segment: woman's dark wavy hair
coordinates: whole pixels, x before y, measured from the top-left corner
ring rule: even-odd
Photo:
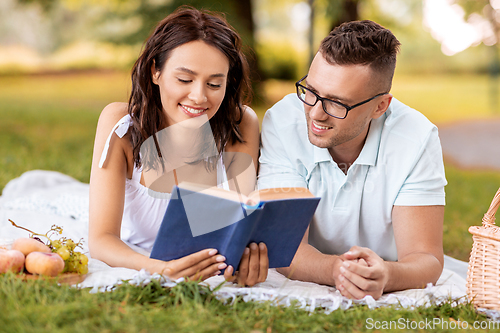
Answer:
[[[183,6],[179,8],[160,22],[147,40],[140,56],[134,65],[132,71],[132,89],[129,101],[128,112],[132,118],[131,137],[134,162],[137,167],[141,166],[140,153],[141,146],[144,141],[167,126],[161,101],[159,87],[153,83],[151,69],[153,65],[158,72],[162,70],[173,49],[186,43],[200,40],[220,50],[229,59],[229,68],[226,89],[224,98],[219,109],[210,120],[210,124],[219,155],[227,143],[243,142],[239,128],[242,117],[244,105],[249,103],[251,94],[248,63],[242,51],[242,42],[239,36],[223,17],[213,13]],[[156,147],[161,158],[161,153],[158,146]]]
[[[382,88],[389,92],[391,87],[396,64],[396,57],[400,47],[400,43],[391,31],[372,21],[365,20],[363,21],[353,21],[342,24],[332,30],[328,36],[323,39],[319,49],[321,53],[330,64],[345,65],[368,65],[375,73],[379,74]]]

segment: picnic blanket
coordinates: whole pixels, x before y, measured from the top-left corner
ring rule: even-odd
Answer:
[[[89,185],[78,181],[66,175],[53,171],[33,170],[23,174],[18,178],[11,180],[5,187],[0,198],[0,243],[6,243],[20,237],[28,237],[28,232],[12,226],[8,219],[12,219],[17,224],[39,233],[46,233],[54,224],[63,227],[63,236],[76,240],[83,239],[83,252],[89,255],[89,272],[84,281],[78,284],[78,288],[91,288],[89,292],[97,292],[111,290],[117,285],[126,281],[139,285],[147,284],[153,279],[160,279],[165,286],[171,286],[179,282],[166,279],[157,274],[152,275],[143,270],[139,271],[125,268],[111,267],[96,259],[90,258],[86,241],[88,237],[88,202]],[[436,285],[429,284],[424,289],[414,289],[384,294],[378,301],[368,296],[361,300],[351,300],[344,297],[333,287],[306,282],[291,280],[271,268],[267,280],[252,287],[241,287],[232,283],[224,283],[223,277],[219,276],[210,278],[202,282],[213,289],[223,283],[222,287],[216,290],[215,294],[220,300],[229,301],[240,295],[244,301],[270,301],[275,304],[288,305],[293,304],[311,312],[320,308],[328,312],[341,308],[346,309],[355,304],[365,304],[371,308],[392,305],[408,308],[437,304],[450,301],[458,303],[467,301],[465,282],[467,267],[467,263],[446,256],[444,270]],[[145,252],[139,248],[129,245],[138,251]]]

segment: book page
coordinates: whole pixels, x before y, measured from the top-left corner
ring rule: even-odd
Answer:
[[[248,197],[252,202],[257,203],[263,201],[268,201],[284,199],[299,198],[309,198],[314,197],[310,191],[306,188],[301,188],[297,187],[295,188],[278,188],[262,189],[255,191],[248,195]]]
[[[242,194],[235,191],[229,191],[219,188],[215,186],[210,186],[199,184],[192,183],[188,182],[181,182],[178,186],[179,188],[183,188],[194,192],[198,192],[217,197],[238,202],[245,203],[248,201],[248,197]]]

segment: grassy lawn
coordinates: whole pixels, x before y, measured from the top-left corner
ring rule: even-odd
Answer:
[[[110,332],[148,332],[161,331],[190,332],[283,332],[366,331],[366,319],[393,321],[402,318],[417,322],[427,319],[439,318],[472,322],[484,318],[474,312],[469,304],[453,307],[449,303],[443,306],[399,311],[389,308],[369,310],[365,307],[355,307],[346,311],[338,310],[328,315],[320,313],[312,316],[302,310],[238,301],[231,305],[221,304],[206,291],[200,294],[197,284],[187,283],[173,290],[165,290],[153,284],[145,288],[125,286],[112,293],[89,295],[88,291],[56,286],[44,281],[24,283],[11,276],[0,277],[0,332],[65,332],[69,330],[77,332],[101,331]],[[35,168],[60,171],[88,183],[95,130],[99,113],[106,104],[115,101],[126,101],[129,88],[128,73],[76,73],[64,75],[40,76],[0,77],[0,191],[10,179]],[[488,92],[488,78],[483,76],[422,77],[396,76],[392,92],[397,98],[422,112],[435,123],[441,124],[474,118],[499,117],[490,111]],[[445,254],[467,261],[472,242],[468,227],[479,224],[500,184],[500,172],[484,171],[463,171],[446,164],[448,182],[444,232]],[[285,94],[294,91],[293,82],[274,82],[266,82],[267,102],[253,106],[261,118],[266,109]]]

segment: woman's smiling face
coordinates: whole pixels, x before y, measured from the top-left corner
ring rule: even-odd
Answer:
[[[162,70],[157,72],[153,67],[153,83],[159,86],[161,100],[167,121],[167,127],[185,120],[207,114],[208,119],[212,118],[220,107],[225,95],[229,65],[229,60],[223,53],[216,48],[202,41],[194,41],[179,46],[172,51]]]

